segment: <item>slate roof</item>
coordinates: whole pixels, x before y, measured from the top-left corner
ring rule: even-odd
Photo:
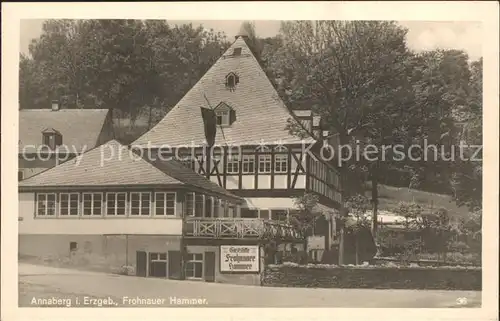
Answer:
[[[70,160],[18,183],[20,188],[47,187],[61,188],[68,187],[145,186],[159,185],[164,186],[183,185],[196,187],[212,193],[219,194],[235,199],[240,199],[213,182],[198,174],[174,160],[162,161],[155,161],[147,160],[130,151],[127,146],[121,144],[115,140],[109,142],[84,153]]]
[[[73,150],[73,146],[78,151],[82,151],[85,145],[85,150],[89,150],[97,146],[99,136],[105,123],[106,118],[109,112],[109,109],[61,109],[57,111],[53,111],[50,109],[31,109],[29,110],[19,110],[19,144],[18,151],[22,152],[24,147],[27,146],[25,152],[35,152],[42,143],[42,132],[45,130],[52,130],[60,133],[63,138],[63,145],[67,145],[70,150]]]
[[[230,47],[195,85],[157,125],[134,142],[134,146],[147,146],[148,142],[154,147],[168,145],[172,147],[185,145],[198,146],[206,144],[203,122],[200,107],[214,108],[222,101],[236,111],[236,121],[229,127],[217,129],[215,145],[247,145],[265,143],[272,144],[280,141],[284,143],[302,143],[301,139],[289,134],[285,127],[291,115],[242,37],[238,37]],[[234,90],[229,90],[225,84],[226,76],[232,72],[238,76],[239,81]],[[241,48],[241,54],[233,55],[234,48]]]

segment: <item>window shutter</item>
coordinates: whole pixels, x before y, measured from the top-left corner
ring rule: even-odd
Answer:
[[[230,125],[236,121],[236,113],[231,107],[229,110],[229,125]]]
[[[168,278],[171,279],[175,279],[180,280],[182,276],[182,259],[181,252],[179,251],[168,251]]]

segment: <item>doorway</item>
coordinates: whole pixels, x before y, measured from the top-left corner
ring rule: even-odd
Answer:
[[[149,276],[152,277],[166,278],[167,276],[167,253],[149,253]]]

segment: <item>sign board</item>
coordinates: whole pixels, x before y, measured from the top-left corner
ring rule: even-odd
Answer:
[[[317,249],[315,250],[323,249],[324,251],[325,247],[325,237],[323,236],[310,236],[309,238],[308,236],[307,244],[308,250],[309,250]]]
[[[220,272],[245,273],[259,273],[260,267],[260,253],[258,245],[221,245],[220,248]]]

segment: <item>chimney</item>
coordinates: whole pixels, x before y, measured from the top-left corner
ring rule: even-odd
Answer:
[[[51,107],[52,111],[58,111],[60,109],[59,102],[60,101],[54,100],[53,100],[51,104]]]

